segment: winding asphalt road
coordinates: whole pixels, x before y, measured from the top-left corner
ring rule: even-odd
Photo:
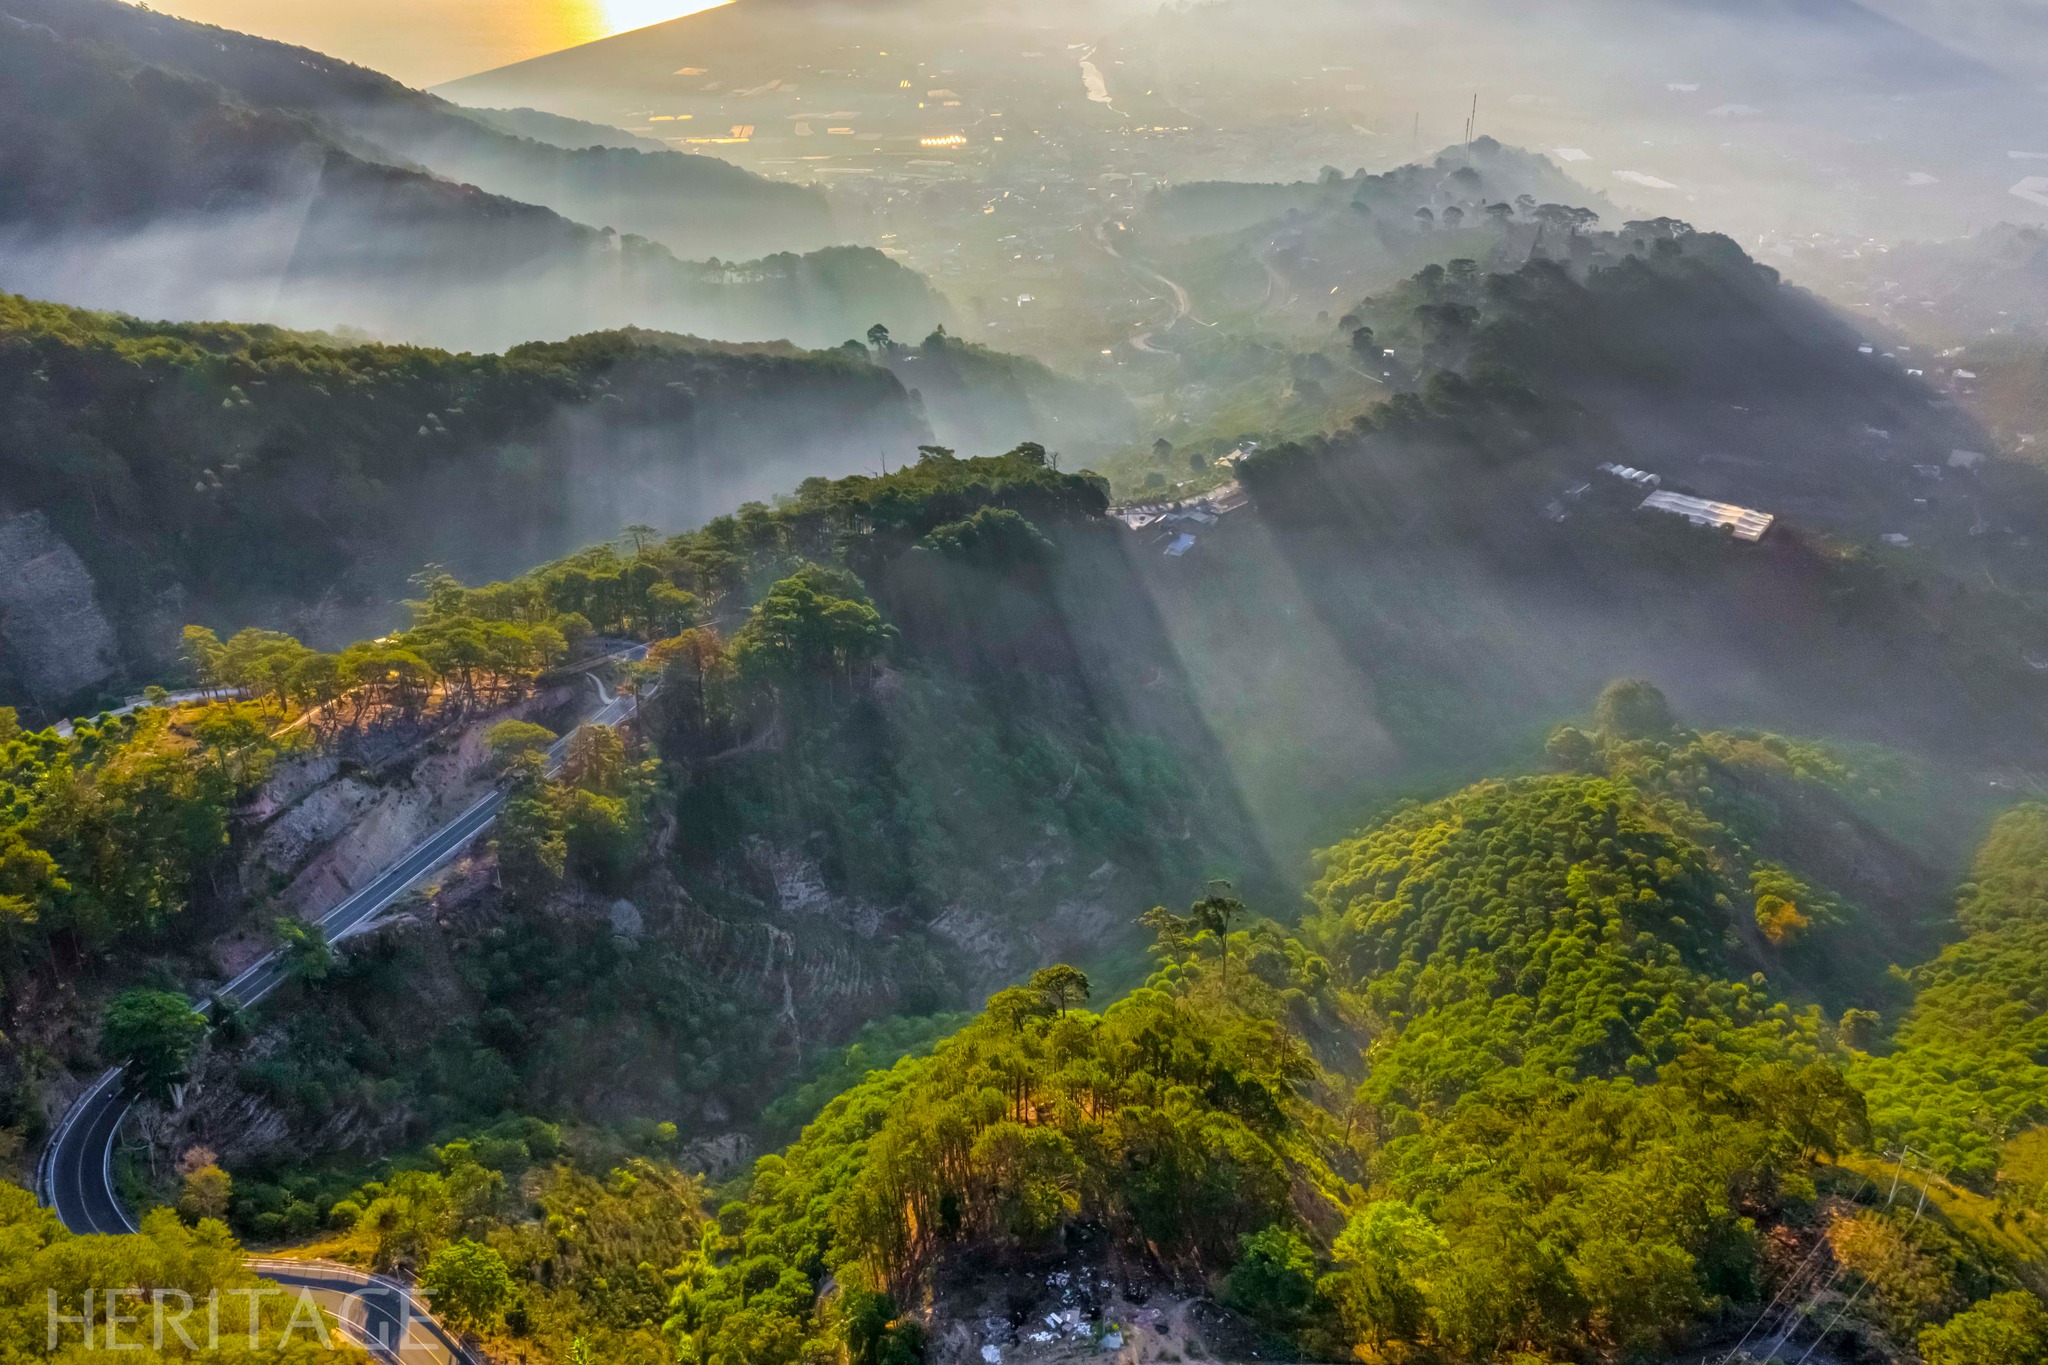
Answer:
[[[121,1128],[136,1099],[121,1067],[104,1072],[69,1108],[46,1147],[37,1169],[38,1194],[72,1233],[121,1235],[139,1230],[117,1193],[111,1167]],[[397,899],[491,827],[508,799],[502,786],[485,795],[405,853],[379,875],[328,912],[319,922],[331,944],[369,928]],[[426,1316],[398,1283],[370,1276],[352,1290],[366,1313],[366,1327],[378,1355],[395,1360],[409,1338],[404,1326]],[[287,978],[282,953],[273,950],[216,992],[246,1008],[261,1002]],[[352,1274],[341,1267],[293,1271],[289,1262],[263,1261],[259,1273],[283,1285],[318,1292],[336,1291],[336,1276]],[[638,702],[633,695],[613,696],[592,673],[599,706],[582,724],[613,727],[632,717]],[[548,749],[548,772],[553,776],[564,764],[573,731]],[[455,1339],[429,1317],[424,1320],[459,1361],[468,1358]],[[644,645],[614,657],[633,662],[646,656]]]
[[[477,1356],[453,1333],[432,1316],[430,1309],[406,1286],[394,1280],[331,1262],[250,1258],[247,1268],[293,1292],[307,1296],[333,1317],[341,1336],[384,1360],[411,1365],[482,1365]]]
[[[1153,336],[1170,330],[1186,319],[1207,327],[1215,326],[1193,316],[1191,294],[1184,286],[1149,267],[1122,254],[1111,239],[1103,222],[1091,222],[1087,231],[1097,245],[1139,277],[1155,281],[1171,293],[1174,300],[1174,316],[1162,326],[1141,331],[1130,340],[1133,348],[1141,352],[1158,355],[1173,354],[1151,344]]]

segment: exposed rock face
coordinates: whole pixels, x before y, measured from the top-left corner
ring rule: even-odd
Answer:
[[[290,758],[278,763],[257,795],[242,814],[253,825],[264,826],[309,794],[335,778],[342,768],[339,760],[325,753]]]
[[[354,778],[343,778],[315,788],[271,823],[253,850],[251,872],[260,875],[281,874],[287,877],[297,873],[314,854],[326,848],[356,825],[383,795],[377,788]]]
[[[1068,863],[1068,851],[1051,843],[1022,859],[1000,858],[997,864],[1002,879],[982,898],[966,896],[951,903],[928,927],[960,955],[970,995],[983,996],[1048,963],[1084,959],[1135,919],[1126,901],[1130,880],[1116,864],[1107,860],[1094,869],[1072,895],[1054,898],[1045,891],[1048,876]]]
[[[43,513],[36,511],[0,520],[0,642],[30,700],[51,706],[112,678],[121,666],[116,634],[98,605],[93,579],[80,557],[50,526]]]
[[[828,888],[823,870],[811,857],[797,851],[772,847],[767,840],[756,837],[747,842],[747,856],[754,869],[773,881],[775,903],[786,916],[822,917],[862,939],[875,937],[883,926],[884,908],[835,893]]]

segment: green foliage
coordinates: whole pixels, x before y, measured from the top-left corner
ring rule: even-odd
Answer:
[[[1070,1008],[1077,1008],[1087,1002],[1092,989],[1086,974],[1067,964],[1057,964],[1034,973],[1029,982],[1027,989],[1037,994],[1052,1012],[1063,1018]]]
[[[842,1329],[851,1365],[922,1365],[925,1358],[925,1335],[922,1325],[914,1320],[899,1317],[894,1299],[886,1293],[855,1290],[846,1295],[842,1304]]]
[[[263,779],[284,742],[273,740],[244,706],[212,706],[174,716],[160,709],[78,723],[68,740],[51,731],[27,733],[16,728],[0,742],[0,983],[46,958],[59,943],[84,954],[160,941],[228,863],[231,812],[248,790]]]
[[[1159,967],[1143,988],[1093,1013],[1085,974],[1057,965],[1006,991],[927,1052],[943,1025],[907,1022],[828,1061],[803,1092],[805,1108],[838,1091],[789,1149],[763,1158],[711,1221],[651,1163],[608,1188],[651,1183],[676,1230],[664,1248],[569,1288],[541,1252],[605,1197],[568,1174],[501,1169],[451,1144],[428,1170],[398,1170],[332,1206],[368,1263],[419,1266],[462,1238],[500,1251],[517,1288],[504,1331],[552,1341],[557,1355],[602,1338],[621,1358],[726,1363],[917,1359],[922,1330],[899,1310],[951,1256],[1043,1253],[1079,1224],[1214,1285],[1258,1324],[1325,1358],[1630,1359],[1677,1351],[1723,1307],[1752,1308],[1769,1298],[1783,1229],[1821,1227],[1882,1330],[1902,1341],[1996,1286],[1978,1251],[1819,1196],[1829,1166],[1871,1141],[1863,1097],[1842,1075],[1837,1031],[1748,970],[1756,905],[1773,896],[1821,925],[1852,908],[1780,847],[1778,793],[1812,801],[1862,776],[1836,755],[1774,738],[1672,731],[1656,738],[1587,737],[1570,774],[1480,784],[1429,806],[1409,806],[1325,853],[1300,934],[1257,920],[1222,886],[1181,914],[1149,912]],[[524,924],[493,931],[475,981],[494,1000],[564,997],[557,975],[581,952]],[[2036,842],[2002,825],[1965,900],[1971,921],[2011,931],[2010,899],[2027,895]],[[629,800],[637,769],[625,748],[599,736],[579,744],[563,783],[534,786],[531,800]],[[450,1080],[524,1052],[553,1030],[505,1013],[449,1052]],[[2005,1146],[2004,1206],[2020,1219],[2043,1182],[2025,1137]],[[615,951],[592,969],[591,999],[612,999],[626,976]],[[723,687],[710,657],[690,665]]]
[[[1994,1296],[1921,1333],[1919,1340],[1921,1354],[1929,1365],[2048,1365],[2048,1310],[2035,1295],[2022,1291],[2011,1291]]]
[[[643,706],[643,727],[669,765],[680,861],[691,874],[728,862],[748,848],[805,849],[832,889],[881,905],[939,906],[987,899],[989,872],[1003,857],[1032,858],[1047,844],[1064,849],[1043,895],[1099,895],[1085,880],[1092,869],[1134,870],[1146,885],[1187,877],[1206,850],[1162,831],[1191,829],[1214,792],[1195,782],[1171,736],[1143,735],[1110,705],[1075,704],[1088,684],[1072,638],[1083,629],[1115,630],[1055,591],[1053,580],[1074,553],[1111,554],[1098,484],[1054,469],[1044,450],[1027,445],[998,457],[965,460],[935,446],[887,476],[808,481],[775,507],[755,505],[639,553],[699,597],[712,621],[653,644],[647,669],[661,684]],[[904,974],[909,990],[895,1005],[909,1013],[949,1007],[959,999],[953,983],[937,970]],[[690,878],[691,893],[713,903],[730,894],[729,878]]]
[[[432,1255],[420,1277],[420,1286],[434,1312],[458,1330],[489,1330],[498,1324],[513,1294],[513,1282],[503,1257],[495,1250],[466,1238],[446,1244]]]
[[[246,1294],[266,1284],[244,1266],[242,1250],[219,1222],[208,1221],[189,1229],[168,1208],[145,1213],[139,1234],[124,1236],[73,1236],[25,1190],[0,1182],[0,1346],[0,1364],[23,1365],[50,1359],[50,1295],[55,1294],[59,1314],[80,1315],[88,1290],[95,1294],[92,1348],[82,1346],[82,1324],[55,1324],[63,1360],[88,1359],[109,1348],[133,1353],[124,1358],[145,1365],[176,1360],[219,1365],[317,1365],[360,1359],[352,1349],[322,1347],[319,1334],[302,1313],[295,1320],[296,1301],[272,1290],[260,1297]],[[117,1341],[109,1344],[103,1294],[140,1285],[141,1294],[116,1304],[123,1321]],[[151,1290],[165,1295],[166,1332],[159,1345],[152,1320]],[[183,1349],[174,1321],[185,1294],[196,1307],[183,1325],[196,1349]],[[207,1300],[221,1293],[218,1340],[209,1342]],[[261,1325],[253,1347],[246,1327],[253,1315]]]
[[[334,951],[321,924],[286,915],[275,921],[274,928],[287,977],[303,985],[316,983],[326,979],[334,966]]]
[[[1613,682],[1603,691],[1596,706],[1595,719],[1600,732],[1611,741],[1658,740],[1668,738],[1676,727],[1668,701],[1660,689],[1645,680],[1631,679]]]
[[[735,667],[746,681],[776,685],[854,683],[884,651],[891,632],[852,574],[808,564],[793,575],[775,584],[755,607],[747,623],[733,639],[731,653]]]
[[[1311,1247],[1292,1229],[1277,1223],[1241,1239],[1241,1255],[1226,1280],[1225,1300],[1233,1307],[1259,1322],[1282,1330],[1299,1324],[1313,1305],[1317,1288],[1317,1260]]]
[[[1800,1206],[1814,1158],[1853,1150],[1865,1137],[1863,1100],[1820,1054],[1817,1018],[1792,1012],[1755,981],[1732,979],[1729,903],[1752,888],[1730,876],[1731,830],[1681,798],[1684,749],[1651,744],[1609,754],[1587,741],[1572,761],[1636,775],[1569,775],[1481,785],[1438,803],[1399,811],[1378,828],[1325,852],[1306,929],[1377,1032],[1358,1104],[1375,1135],[1373,1195],[1336,1243],[1337,1267],[1322,1288],[1355,1342],[1430,1346],[1481,1359],[1513,1347],[1568,1359],[1668,1350],[1717,1299],[1752,1295],[1759,1266],[1753,1218]]]
[[[704,1191],[699,1181],[655,1160],[634,1159],[596,1175],[562,1157],[559,1132],[527,1119],[445,1144],[334,1200],[329,1222],[342,1230],[336,1249],[344,1258],[377,1270],[425,1266],[421,1282],[437,1312],[450,1311],[459,1323],[550,1360],[583,1357],[633,1365],[667,1365],[673,1355],[660,1334],[670,1290],[666,1271],[687,1259],[702,1237]]]
[[[543,763],[537,755],[528,754],[516,768],[507,801],[496,823],[492,844],[503,886],[516,898],[538,898],[559,884],[566,872],[568,855],[565,815],[556,789],[546,779]]]
[[[569,652],[572,635],[580,645],[591,630],[580,614],[550,610],[543,602],[524,603],[520,620],[470,614],[465,590],[429,577],[430,601],[414,604],[417,622],[412,629],[324,655],[281,633],[246,629],[222,643],[205,627],[186,627],[184,655],[201,686],[232,689],[281,709],[302,708],[313,731],[327,737],[392,719],[417,724],[434,706],[453,716],[507,703],[521,694]],[[493,756],[518,748],[538,727],[506,731]],[[661,584],[643,586],[643,596]]]
[[[766,1106],[761,1117],[765,1130],[779,1137],[792,1137],[811,1122],[829,1101],[878,1071],[886,1071],[904,1058],[928,1055],[934,1046],[964,1025],[972,1016],[960,1013],[945,1013],[927,1016],[895,1017],[867,1022],[851,1043],[814,1063],[806,1077]]]
[[[1862,1059],[1855,1070],[1858,1081],[1869,1093],[1873,1125],[1886,1141],[1911,1144],[1960,1178],[1983,1185],[1997,1172],[2002,1142],[2048,1119],[2048,807],[2030,804],[2001,817],[1981,850],[1959,899],[1958,920],[1968,936],[1910,975],[1917,996],[1888,1053]]]
[[[183,1178],[176,1208],[181,1216],[195,1224],[208,1219],[224,1221],[229,1214],[233,1197],[233,1183],[231,1177],[217,1165],[210,1162],[187,1172]]]
[[[1751,872],[1751,889],[1754,895],[1754,919],[1760,933],[1774,947],[1790,950],[1843,925],[1849,915],[1836,897],[1814,887],[1789,870],[1774,863],[1758,863]]]
[[[1745,1299],[1753,1295],[1758,1256],[1752,1217],[1778,1212],[1801,1185],[1812,1152],[1847,1150],[1860,1135],[1858,1098],[1829,1066],[1750,1066],[1701,1050],[1646,1086],[1630,1081],[1498,1083],[1470,1096],[1439,1126],[1391,1141],[1377,1165],[1387,1196],[1358,1215],[1337,1244],[1339,1270],[1325,1288],[1359,1341],[1430,1341],[1478,1358],[1519,1342],[1565,1356],[1646,1353],[1673,1345],[1717,1296]]]
[[[1175,916],[1161,907],[1153,907],[1139,921],[1154,934],[1156,951],[1169,955],[1194,947],[1215,949],[1222,963],[1222,978],[1227,984],[1229,971],[1231,925],[1248,912],[1243,902],[1230,894],[1212,894],[1194,902],[1187,916]]]
[[[211,616],[248,619],[279,598],[309,604],[338,583],[370,580],[384,596],[403,590],[401,574],[434,553],[455,526],[506,544],[555,534],[552,496],[594,446],[649,449],[667,466],[715,446],[737,459],[779,456],[827,422],[870,432],[882,448],[916,439],[897,381],[872,365],[780,348],[728,346],[630,329],[520,347],[502,355],[462,355],[415,346],[352,345],[264,326],[155,324],[0,295],[0,419],[14,435],[0,461],[0,481],[34,496],[69,543],[79,548],[110,601],[146,601],[172,581]],[[774,278],[823,275],[833,267],[824,256],[763,262]],[[659,590],[642,605],[666,629],[687,607]],[[557,421],[573,413],[580,439],[562,440]],[[363,526],[382,528],[376,552],[366,553]],[[473,640],[441,640],[436,647],[469,649]]]
[[[531,901],[544,896],[571,875],[600,888],[621,883],[640,855],[644,823],[653,791],[653,763],[631,758],[616,730],[591,725],[572,735],[560,782],[547,778],[543,751],[525,743],[508,765],[509,790],[493,839],[502,884],[515,897]]]
[[[918,547],[1000,576],[1039,568],[1055,553],[1051,541],[1020,513],[1008,508],[991,507],[980,509],[967,518],[935,528],[920,541]]]
[[[1946,1266],[1913,1235],[1921,1229],[1920,1219],[1908,1220],[1896,1210],[1857,1210],[1834,1218],[1826,1228],[1826,1241],[1835,1260],[1853,1280],[1870,1314],[1897,1340],[1910,1341],[1924,1323],[1937,1319],[1958,1306],[1956,1288]]]
[[[544,754],[557,738],[553,731],[532,722],[508,719],[492,725],[485,735],[485,743],[490,753],[492,766],[501,772],[514,768],[527,753]]]
[[[1787,1013],[1747,983],[1727,981],[1721,945],[1727,914],[1707,850],[1677,834],[1634,789],[1604,778],[1558,777],[1482,785],[1438,805],[1400,813],[1380,829],[1324,853],[1312,927],[1334,961],[1360,983],[1363,1000],[1400,1032],[1377,1056],[1369,1089],[1379,1102],[1435,1111],[1478,1087],[1504,1066],[1564,1078],[1621,1074],[1646,1079],[1691,1048],[1709,1045],[1747,1054],[1768,1051],[1792,1028]]]
[[[136,1084],[147,1093],[160,1098],[185,1079],[189,1063],[207,1034],[206,1021],[183,995],[135,987],[116,996],[108,1006],[102,1020],[100,1046],[104,1057],[129,1067]]]
[[[687,1361],[730,1360],[753,1348],[800,1352],[834,1327],[812,1307],[827,1276],[851,1293],[906,1291],[954,1247],[1036,1247],[1076,1219],[1222,1274],[1230,1300],[1260,1323],[1341,1349],[1428,1350],[1479,1360],[1512,1349],[1558,1358],[1619,1358],[1675,1348],[1719,1301],[1755,1302],[1763,1272],[1757,1221],[1810,1216],[1816,1162],[1854,1150],[1867,1136],[1862,1098],[1824,1055],[1817,1017],[1796,1014],[1729,963],[1731,901],[1753,885],[1722,859],[1727,828],[1678,798],[1668,765],[1647,791],[1619,777],[1577,775],[1481,785],[1430,807],[1412,807],[1325,855],[1304,943],[1265,923],[1237,929],[1242,903],[1218,893],[1182,915],[1151,911],[1162,967],[1147,986],[1097,1016],[1061,1004],[1052,972],[991,998],[984,1014],[926,1059],[907,1060],[840,1095],[787,1153],[764,1159],[678,1288],[672,1325]],[[1296,1219],[1346,1187],[1328,1177],[1334,1160],[1363,1160],[1364,1191],[1326,1262]],[[1337,1139],[1311,1046],[1354,1052],[1365,1027],[1367,1071],[1344,1121],[1357,1147]],[[1760,884],[1783,890],[1794,874],[1769,863]],[[1628,759],[1648,782],[1651,750]]]
[[[1334,1253],[1338,1268],[1323,1284],[1323,1292],[1336,1302],[1353,1338],[1376,1347],[1392,1341],[1412,1340],[1423,1334],[1429,1309],[1424,1289],[1428,1278],[1449,1254],[1443,1231],[1413,1207],[1399,1198],[1380,1198],[1354,1213],[1335,1242]]]
[[[888,1292],[905,1287],[949,1247],[971,1244],[1040,1247],[1071,1219],[1098,1220],[1175,1258],[1237,1259],[1239,1241],[1285,1217],[1289,1180],[1286,1154],[1305,1155],[1292,1117],[1298,1088],[1314,1070],[1305,1050],[1274,1017],[1279,998],[1258,977],[1244,978],[1231,996],[1193,960],[1177,965],[1175,986],[1161,980],[1102,1013],[989,1010],[929,1057],[904,1061],[836,1098],[791,1149],[758,1162],[743,1203],[721,1211],[719,1233],[683,1271],[671,1323],[686,1361],[740,1360],[751,1350],[791,1351],[832,1326],[812,1312],[819,1283],[832,1274],[849,1290]],[[854,1309],[873,1317],[873,1300],[855,1300]]]

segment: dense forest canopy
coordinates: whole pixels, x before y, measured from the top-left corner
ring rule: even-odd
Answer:
[[[227,862],[235,807],[263,780],[272,761],[293,742],[275,737],[255,706],[223,702],[174,721],[164,710],[152,709],[79,726],[69,735],[23,731],[13,710],[0,707],[0,980],[13,985],[27,971],[117,950],[140,951],[169,937],[195,904],[212,901]]]
[[[0,298],[0,394],[9,513],[41,510],[84,560],[138,673],[163,671],[184,621],[310,620],[315,637],[384,623],[408,576],[429,560],[493,572],[521,568],[628,522],[716,509],[818,468],[844,468],[924,438],[925,427],[898,383],[877,365],[780,346],[734,346],[646,332],[600,333],[486,356],[357,343],[257,326],[157,324],[9,298]],[[33,680],[35,660],[14,660],[18,672]],[[616,485],[641,480],[629,500]]]
[[[1224,887],[1180,913],[1147,913],[1156,967],[1142,988],[1096,1009],[1088,976],[1060,965],[996,994],[967,1025],[833,1098],[802,1135],[698,1213],[656,1157],[625,1157],[573,1226],[632,1219],[611,1241],[639,1247],[674,1198],[666,1275],[613,1297],[599,1322],[545,1258],[587,1254],[534,1238],[569,1176],[553,1133],[507,1126],[435,1151],[353,1192],[332,1189],[329,1250],[375,1266],[434,1265],[470,1244],[493,1252],[511,1276],[487,1323],[491,1336],[546,1345],[583,1333],[621,1358],[761,1364],[874,1352],[877,1359],[924,1358],[922,1317],[900,1309],[936,1292],[942,1304],[989,1264],[1151,1266],[1213,1290],[1268,1338],[1319,1358],[1612,1360],[1679,1348],[1720,1314],[1797,1290],[1802,1261],[1829,1254],[1858,1293],[1858,1330],[1921,1345],[1929,1360],[1989,1363],[1969,1342],[2037,1339],[2023,1258],[2039,1253],[2040,1211],[2027,1211],[2039,1131],[2014,1126],[2001,1169],[1876,1163],[1884,1088],[1861,1090],[1864,1072],[1927,1046],[1927,998],[1891,1039],[1877,1011],[1819,1005],[1835,967],[1826,946],[1894,923],[1763,852],[1781,827],[1768,793],[1835,800],[1870,780],[1821,750],[1770,736],[1678,731],[1639,686],[1617,695],[1598,730],[1561,729],[1552,744],[1561,773],[1483,784],[1440,802],[1408,807],[1327,852],[1299,931],[1257,916]],[[2004,823],[1986,846],[1976,883],[2022,899],[2039,852],[2032,809]],[[1997,1234],[1969,1202],[1972,1188],[2007,1202]],[[1964,1117],[1974,1101],[1928,1096],[1928,1112]],[[1964,892],[1970,923],[2014,917],[1982,910],[1983,890]],[[1809,938],[1782,932],[1791,895]]]

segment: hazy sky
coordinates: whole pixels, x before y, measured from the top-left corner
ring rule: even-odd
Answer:
[[[307,46],[387,73],[415,87],[432,85],[714,6],[726,0],[154,0],[152,7],[166,13]]]

